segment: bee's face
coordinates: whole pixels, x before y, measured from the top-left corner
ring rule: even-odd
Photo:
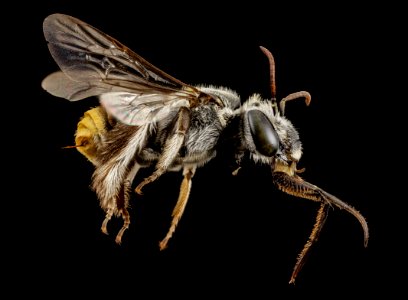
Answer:
[[[277,115],[274,119],[273,125],[280,140],[280,148],[277,154],[277,160],[287,164],[293,163],[297,163],[300,159],[302,155],[302,145],[297,131],[293,125],[288,119],[283,116]]]
[[[299,161],[302,154],[302,147],[298,133],[290,121],[278,113],[274,113],[273,108],[270,101],[265,101],[261,99],[259,95],[255,94],[246,101],[242,107],[242,139],[244,144],[244,148],[248,150],[255,162],[259,162],[270,165],[274,162],[276,162],[288,165]]]

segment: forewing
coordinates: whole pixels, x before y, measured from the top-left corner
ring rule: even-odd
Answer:
[[[42,84],[43,88],[55,96],[62,97],[72,101],[79,100],[92,96],[99,96],[109,93],[113,94],[101,97],[102,103],[114,115],[120,120],[130,125],[139,125],[164,116],[164,112],[179,106],[191,107],[198,104],[200,99],[208,99],[212,98],[196,88],[186,84],[171,76],[154,66],[122,44],[113,38],[80,20],[70,16],[61,14],[52,14],[45,19],[43,25],[44,34],[51,54],[63,73],[59,72],[54,73],[45,78]],[[142,121],[143,116],[155,114],[157,117]],[[128,115],[142,112],[141,116]],[[134,99],[129,101],[123,99]],[[139,120],[134,122],[129,120]]]
[[[93,27],[71,16],[59,14],[54,14],[49,16],[44,20],[43,27],[45,37],[48,42],[48,46],[51,54],[63,72],[74,81],[99,82],[130,88],[135,92],[147,92],[149,91],[167,93],[175,91],[179,91],[187,85],[167,74],[151,64],[122,44],[113,38]],[[101,92],[97,91],[97,95]]]

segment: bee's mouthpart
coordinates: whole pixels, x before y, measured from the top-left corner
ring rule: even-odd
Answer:
[[[333,195],[326,192],[320,188],[304,180],[296,174],[289,174],[283,171],[276,171],[272,173],[272,177],[275,184],[279,189],[286,193],[294,196],[319,202],[321,203],[321,205],[317,215],[315,224],[311,234],[301,253],[299,255],[291,278],[290,283],[294,283],[297,275],[304,264],[306,256],[309,252],[312,245],[318,238],[327,216],[329,206],[334,207],[334,206],[345,210],[354,216],[360,223],[362,227],[364,235],[364,246],[367,248],[369,236],[369,231],[367,223],[364,217],[354,208]]]
[[[296,175],[291,176],[283,172],[273,172],[273,180],[277,187],[288,194],[298,197],[311,200],[328,204],[333,207],[334,206],[345,210],[354,216],[360,223],[363,229],[364,235],[364,246],[367,247],[369,236],[369,231],[367,223],[364,217],[354,208],[333,195],[326,192],[320,188],[304,180],[300,177]]]

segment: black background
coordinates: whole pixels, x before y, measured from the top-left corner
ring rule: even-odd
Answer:
[[[147,292],[150,298],[163,294],[173,297],[224,296],[249,295],[253,298],[271,298],[277,295],[329,295],[341,293],[366,294],[379,291],[395,292],[401,278],[396,274],[399,242],[394,231],[400,224],[392,222],[398,199],[386,190],[396,183],[385,170],[386,165],[397,164],[400,159],[393,147],[400,142],[390,136],[396,127],[382,116],[395,105],[386,98],[384,85],[391,74],[386,67],[393,64],[383,50],[395,47],[389,28],[394,27],[383,19],[388,13],[380,7],[355,8],[339,6],[312,8],[304,6],[281,8],[264,4],[237,5],[222,8],[217,4],[206,3],[194,4],[121,2],[108,4],[79,1],[42,1],[30,7],[26,5],[12,13],[13,22],[8,25],[4,61],[11,64],[8,75],[15,93],[7,123],[6,163],[13,163],[6,186],[12,196],[7,196],[3,229],[6,249],[10,250],[6,258],[8,279],[20,287],[15,293],[28,291],[33,294],[48,295],[54,287],[59,293],[127,293],[135,298]],[[169,173],[145,188],[143,196],[133,196],[131,206],[132,223],[120,246],[115,244],[114,237],[121,224],[121,219],[113,219],[108,227],[112,235],[104,235],[99,231],[104,214],[89,186],[93,168],[79,152],[61,148],[72,144],[76,125],[83,112],[96,104],[96,99],[73,102],[51,96],[41,89],[41,79],[58,68],[48,51],[42,32],[42,21],[48,15],[56,12],[70,14],[108,33],[158,67],[184,82],[195,84],[203,83],[229,87],[237,91],[244,100],[255,92],[266,98],[270,96],[268,63],[258,46],[267,47],[275,56],[278,99],[296,91],[307,90],[313,95],[311,105],[307,108],[301,100],[287,104],[286,115],[298,129],[305,152],[299,166],[307,168],[303,177],[358,209],[367,219],[371,233],[368,248],[364,248],[362,231],[357,220],[347,213],[336,209],[331,210],[325,227],[295,285],[288,284],[294,263],[312,228],[318,204],[286,195],[273,188],[269,168],[257,165],[246,166],[235,178],[221,156],[197,171],[188,205],[168,249],[159,252],[158,241],[166,234],[182,177],[180,173]],[[138,182],[152,170],[142,170],[136,178]]]

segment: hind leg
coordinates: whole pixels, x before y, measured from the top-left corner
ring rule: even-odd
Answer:
[[[124,222],[122,227],[118,233],[115,240],[119,245],[123,235],[125,231],[129,227],[130,223],[130,215],[128,211],[129,204],[129,200],[131,195],[131,188],[134,178],[141,167],[136,162],[130,171],[126,176],[125,179],[120,187],[119,193],[112,198],[106,206],[106,215],[101,227],[101,231],[106,234],[108,234],[107,226],[113,215],[121,216]]]
[[[115,241],[119,244],[121,243],[121,240],[124,233],[129,227],[130,223],[130,215],[128,211],[129,201],[131,194],[132,189],[131,189],[134,178],[139,170],[140,170],[140,165],[136,163],[131,170],[127,176],[124,182],[123,189],[123,201],[120,201],[120,198],[117,199],[117,207],[119,212],[122,217],[123,221],[123,225],[116,237]]]

